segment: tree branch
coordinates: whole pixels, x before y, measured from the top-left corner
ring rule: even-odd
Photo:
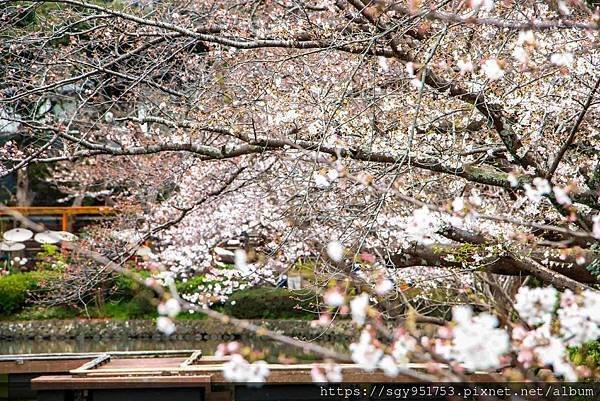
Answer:
[[[567,150],[571,145],[575,138],[579,128],[584,118],[586,113],[590,107],[592,103],[594,96],[600,85],[600,78],[598,78],[594,87],[588,96],[586,101],[582,109],[579,114],[577,119],[571,130],[567,139],[556,155],[551,166],[546,174],[546,178],[550,180],[554,174],[565,154]]]
[[[473,257],[479,252],[485,252],[477,248],[472,249],[454,245],[414,245],[399,254],[395,254],[389,257],[389,261],[397,268],[424,266],[455,269],[465,269],[465,265],[468,265],[467,270],[480,271],[497,274],[513,276],[532,275],[537,277],[560,288],[569,288],[573,290],[591,289],[586,285],[581,283],[598,284],[598,279],[585,269],[585,266],[598,258],[591,253],[586,253],[586,263],[580,266],[571,258],[564,260],[557,258],[549,258],[539,251],[531,252],[531,256],[525,256],[528,252],[518,253],[505,253],[495,256],[491,255],[478,262]],[[541,260],[548,260],[548,267],[541,264]],[[489,248],[493,248],[495,244],[489,244]]]

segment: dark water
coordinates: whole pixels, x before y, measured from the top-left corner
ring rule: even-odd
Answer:
[[[161,338],[131,339],[124,338],[118,339],[83,339],[43,340],[39,341],[26,339],[0,341],[0,355],[55,353],[79,353],[125,351],[183,350],[200,350],[205,355],[213,355],[219,344],[228,341],[222,340],[203,340],[199,339],[173,340]],[[317,356],[305,353],[302,349],[284,345],[267,339],[259,339],[250,337],[235,340],[244,346],[248,346],[255,351],[262,351],[264,359],[273,363],[283,356],[305,361],[317,359]],[[318,344],[339,352],[346,352],[349,346],[346,342],[331,343],[323,342],[318,342]]]
[[[201,350],[206,355],[213,355],[220,341],[206,340],[185,340],[137,339],[102,339],[98,340],[90,339],[74,339],[46,340],[37,341],[33,340],[22,340],[0,341],[0,355],[51,353],[78,353],[99,352],[122,351],[170,350]]]

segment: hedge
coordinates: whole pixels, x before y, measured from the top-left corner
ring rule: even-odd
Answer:
[[[113,285],[111,293],[112,296],[117,299],[124,299],[128,300],[134,297],[141,291],[147,291],[153,294],[153,291],[147,287],[144,286],[135,280],[123,274],[115,273],[112,279]],[[146,271],[135,272],[142,278],[147,278],[152,277],[150,273]]]
[[[259,287],[234,292],[224,304],[212,306],[232,316],[245,319],[315,319],[315,295],[307,290],[297,291],[268,287]],[[61,307],[56,312],[51,308],[34,308],[32,293],[42,291],[46,282],[60,279],[60,273],[52,271],[35,271],[24,273],[17,273],[0,277],[0,315],[36,319],[69,317],[77,313],[73,307]],[[112,293],[101,309],[91,304],[88,310],[93,317],[107,317],[121,319],[155,317],[157,300],[153,291],[126,277],[118,275],[114,277]],[[181,294],[196,292],[203,278],[199,276],[190,279],[186,282],[177,282],[176,287]],[[192,318],[183,313],[183,318]]]
[[[31,303],[31,296],[32,292],[39,290],[44,287],[45,283],[56,280],[59,276],[58,272],[46,271],[33,271],[35,272],[17,273],[0,277],[0,314],[11,314],[21,309],[26,305]]]
[[[314,294],[312,295],[306,291],[292,291],[280,288],[262,287],[236,291],[231,295],[222,307],[223,312],[234,317],[245,319],[314,319],[316,315],[311,311],[316,311]]]

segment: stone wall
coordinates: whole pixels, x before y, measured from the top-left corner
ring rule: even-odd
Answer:
[[[0,339],[6,340],[13,339],[60,339],[83,338],[99,339],[116,338],[160,338],[161,336],[157,330],[155,321],[149,320],[115,320],[93,319],[75,319],[71,320],[10,321],[0,322]],[[297,320],[263,320],[254,322],[272,330],[278,331],[292,337],[297,337],[301,339],[310,339],[318,337],[321,341],[329,341],[346,340],[354,337],[356,330],[349,321],[337,322],[332,328],[312,327],[309,321]],[[177,332],[170,337],[180,340],[189,339],[206,340],[230,339],[253,336],[232,325],[226,325],[213,320],[182,320],[176,322]]]

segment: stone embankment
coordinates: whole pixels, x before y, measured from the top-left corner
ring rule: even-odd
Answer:
[[[79,319],[75,320],[6,321],[0,322],[0,340],[24,339],[47,340],[81,338],[100,339],[125,338],[146,339],[144,338],[161,339],[160,335],[156,328],[156,323],[151,320],[115,320],[93,319]],[[338,322],[330,328],[312,327],[310,321],[300,320],[262,320],[254,322],[272,330],[280,332],[292,337],[303,339],[309,339],[318,338],[323,341],[337,341],[352,338],[356,332],[349,321]],[[170,338],[176,340],[229,340],[254,336],[233,325],[225,325],[219,322],[211,320],[182,320],[176,322],[177,330]]]

